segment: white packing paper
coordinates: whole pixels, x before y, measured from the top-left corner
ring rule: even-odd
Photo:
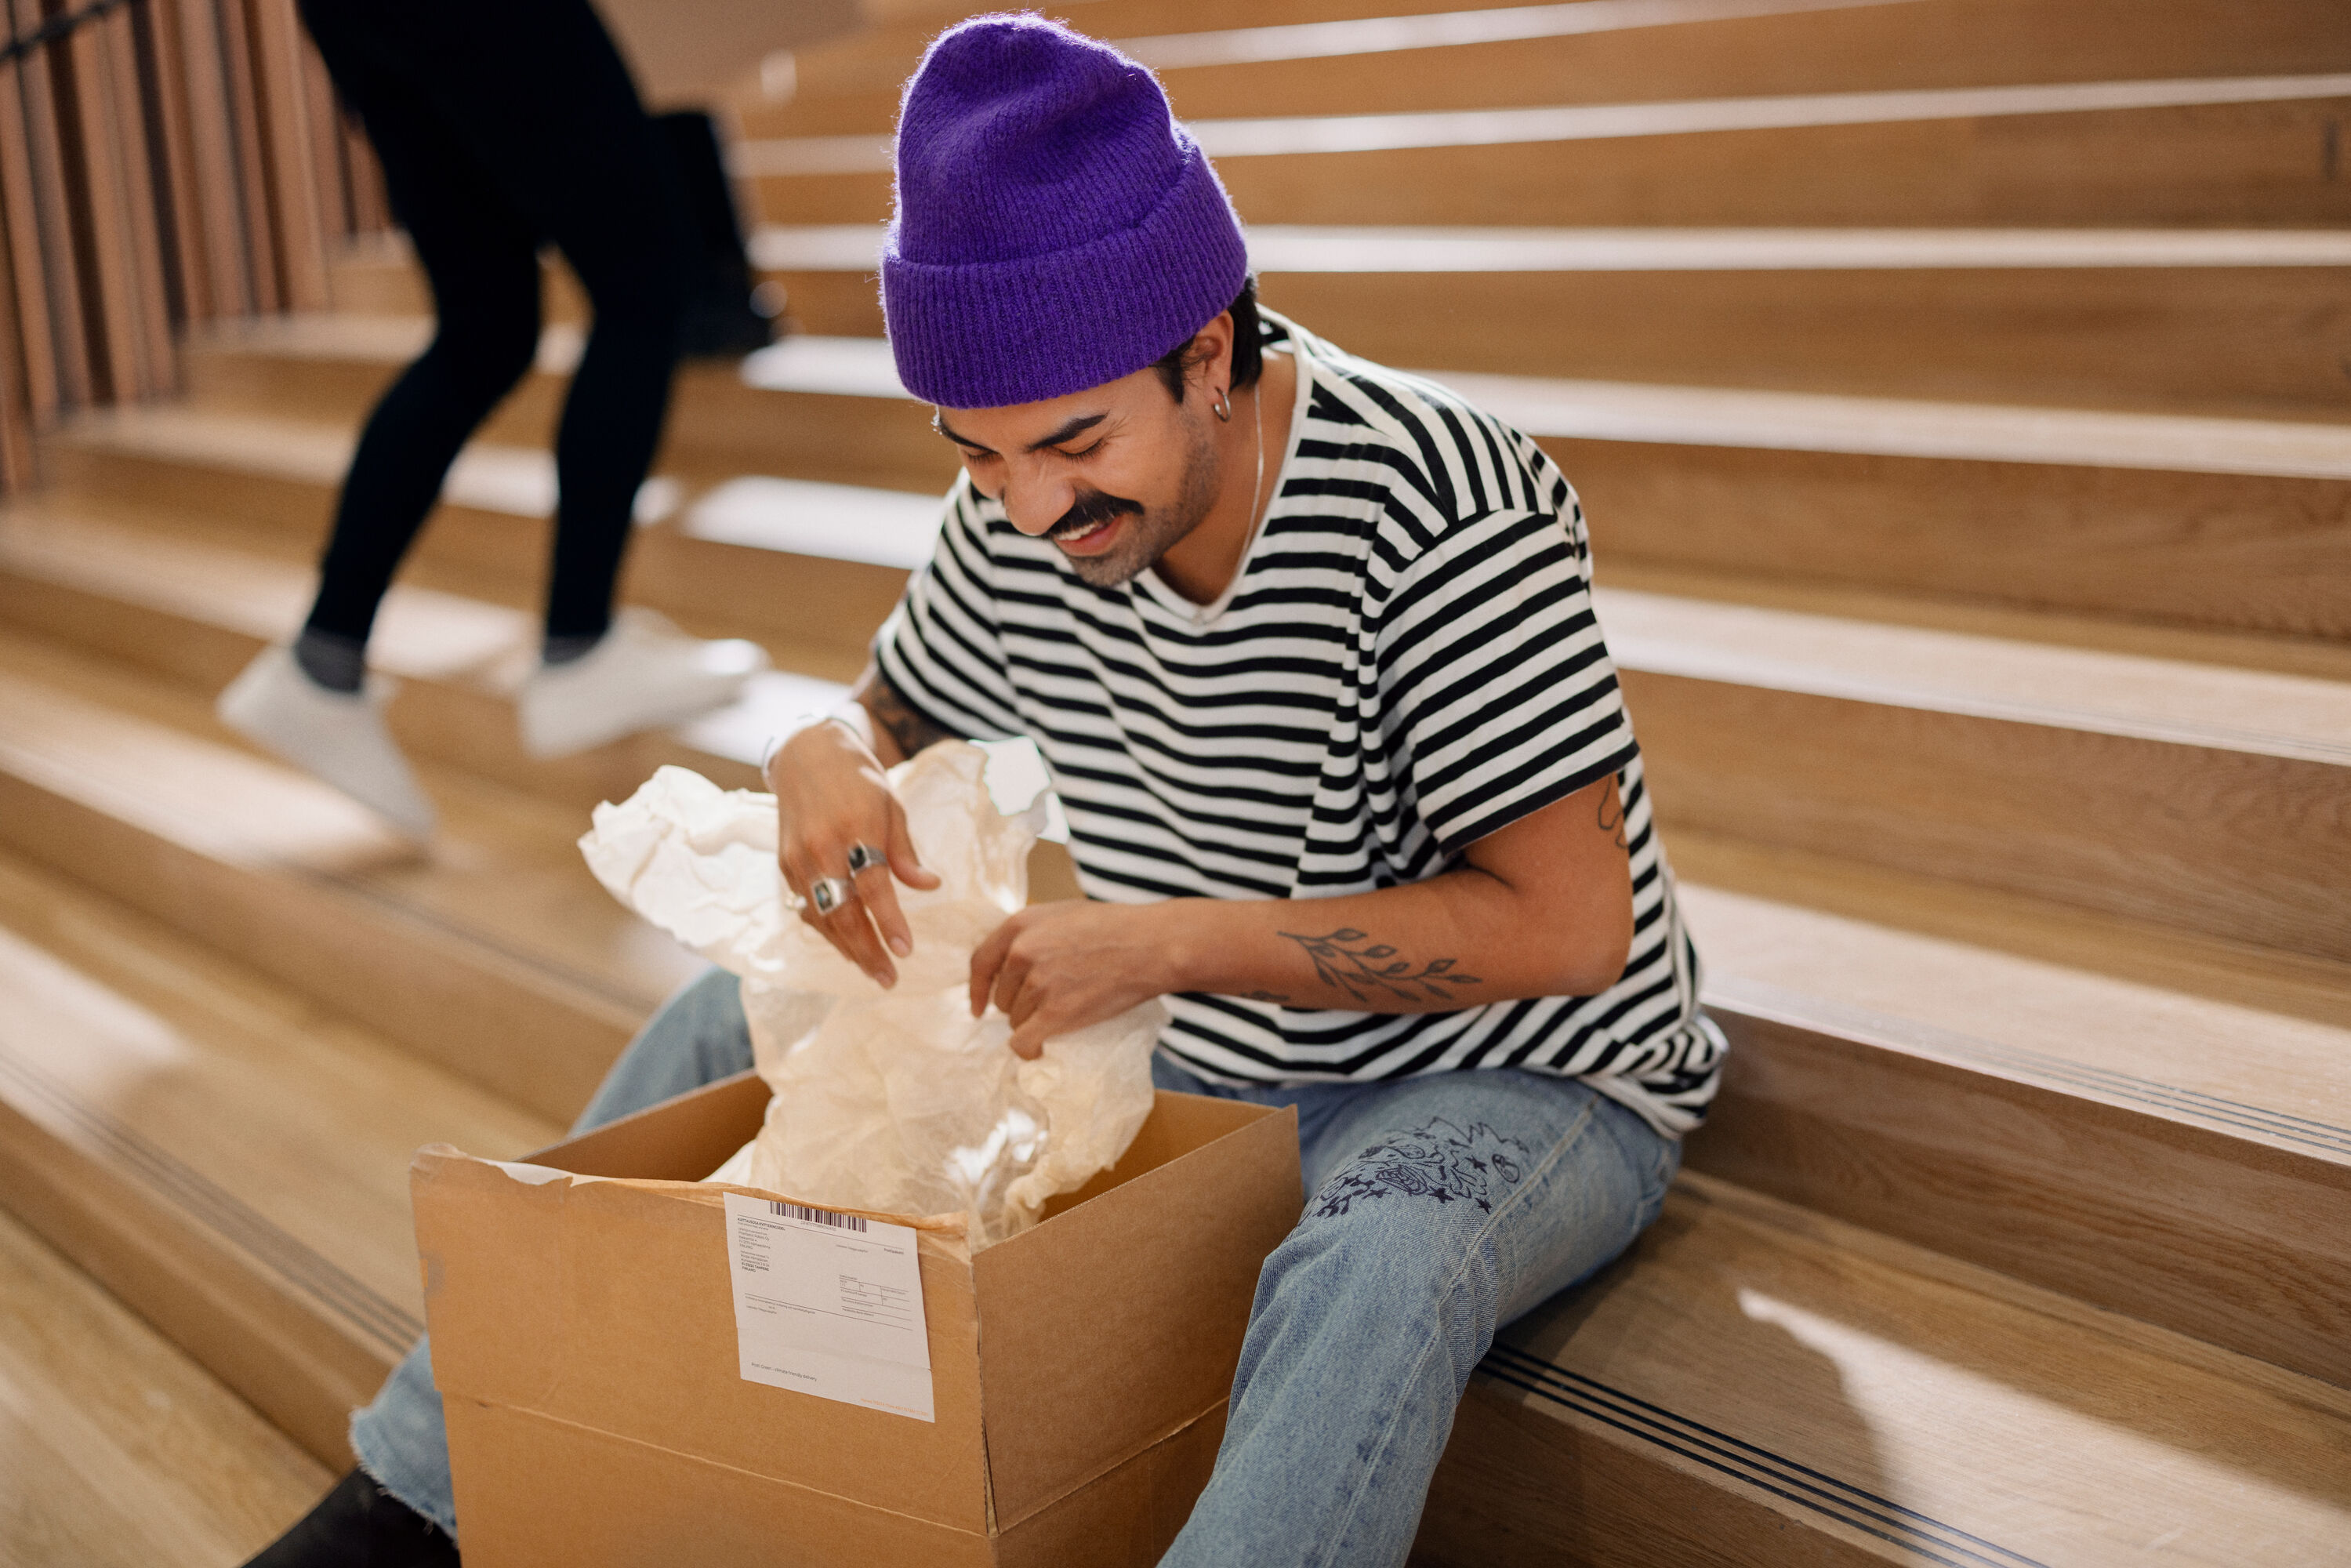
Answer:
[[[1038,1060],[1024,1062],[1008,1051],[1009,1023],[996,1010],[975,1021],[967,1005],[970,954],[1027,900],[1027,858],[1047,817],[1050,797],[1007,815],[988,797],[986,753],[952,740],[891,771],[921,862],[943,879],[937,890],[896,889],[915,944],[886,993],[787,907],[776,856],[777,812],[772,796],[723,789],[691,770],[664,767],[625,803],[601,805],[580,848],[601,882],[620,899],[704,956],[739,976],[758,1070],[775,1092],[758,1138],[723,1168],[723,1179],[820,1204],[903,1215],[964,1214],[973,1247],[984,1247],[1034,1224],[1048,1198],[1082,1185],[1122,1155],[1153,1107],[1148,1059],[1167,1014],[1155,999],[1103,1023],[1049,1040]]]

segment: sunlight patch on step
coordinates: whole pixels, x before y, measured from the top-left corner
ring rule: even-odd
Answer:
[[[558,468],[552,454],[532,449],[477,444],[465,448],[450,469],[442,492],[442,501],[480,510],[536,518],[553,517],[559,503]],[[634,500],[633,519],[641,527],[661,522],[674,511],[682,495],[675,481],[657,475],[641,484]]]
[[[10,1007],[0,1010],[0,1046],[14,1033],[30,1043],[27,1055],[71,1073],[75,1091],[101,1106],[189,1062],[192,1054],[185,1038],[164,1019],[8,930],[0,927],[0,990],[11,998]],[[54,1040],[103,1039],[102,1051],[83,1047],[65,1053],[54,1051]]]
[[[298,628],[317,585],[311,568],[120,528],[96,517],[19,512],[0,538],[0,562],[12,571],[65,588],[146,607],[197,623],[218,626],[267,642],[284,642]],[[526,612],[403,583],[389,591],[371,643],[371,664],[395,675],[445,679],[483,670],[518,647],[536,644],[536,618]]]
[[[1534,437],[1727,446],[1876,455],[2351,480],[2351,426],[2266,420],[2132,413],[1725,388],[1708,388],[1422,370],[1415,372],[1449,387],[1476,405]]]
[[[739,701],[671,731],[683,743],[703,752],[748,765],[758,765],[771,740],[790,731],[810,716],[823,714],[847,698],[848,687],[839,683],[787,671],[765,671],[750,678]]]
[[[1223,66],[1529,40],[1656,26],[1879,5],[1888,0],[1574,0],[1571,3],[1275,26],[1115,39],[1113,46],[1155,70]]]
[[[0,767],[37,788],[125,822],[165,841],[235,865],[343,873],[415,862],[421,851],[354,800],[290,768],[181,734],[163,726],[96,708],[86,702],[12,674],[0,677]],[[170,790],[153,787],[159,776],[172,779]]]
[[[796,335],[746,356],[739,370],[744,385],[764,391],[905,399],[909,397],[900,382],[886,339]]]
[[[689,537],[716,542],[914,570],[928,562],[945,510],[938,497],[862,486],[766,476],[742,476],[726,481],[702,497],[688,511],[682,526]]]
[[[1946,1355],[1926,1347],[1925,1324],[1914,1337],[1888,1338],[1745,1285],[1736,1298],[1748,1320],[1777,1328],[1834,1368],[1848,1418],[1865,1431],[1886,1497],[1891,1503],[2026,1549],[2044,1563],[2105,1560],[2116,1545],[2168,1542],[2166,1561],[2255,1563],[2295,1560],[2304,1542],[2340,1537],[2347,1521],[2339,1503],[2292,1484],[2300,1464],[2289,1445],[2273,1453],[2230,1452],[2183,1420],[2151,1419],[2139,1396],[2099,1385],[2116,1364],[2079,1365],[2055,1359],[2032,1364],[2032,1384],[1993,1376],[1982,1345],[1953,1344]],[[2130,1518],[2102,1519],[2078,1506],[2075,1496],[2111,1497],[2133,1495]],[[2220,1380],[2171,1366],[2190,1398]]]

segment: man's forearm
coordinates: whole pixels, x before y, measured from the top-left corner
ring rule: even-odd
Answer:
[[[1614,982],[1623,969],[1625,947],[1606,911],[1581,911],[1572,894],[1531,909],[1524,896],[1485,873],[1467,868],[1412,885],[1331,899],[1243,901],[1186,899],[1155,907],[1165,912],[1172,989],[1242,997],[1301,1009],[1395,1013],[1441,1011],[1525,998],[1595,993]]]

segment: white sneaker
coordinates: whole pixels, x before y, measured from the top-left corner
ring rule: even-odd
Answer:
[[[371,680],[366,693],[346,694],[319,685],[302,670],[288,646],[277,645],[262,652],[218,697],[216,714],[230,727],[378,812],[417,840],[431,837],[436,815],[386,727],[381,705],[391,693],[389,683]]]
[[[768,665],[766,652],[756,643],[737,639],[705,641],[684,635],[667,619],[646,610],[628,610],[617,616],[609,632],[590,653],[562,664],[538,666],[517,697],[523,746],[536,758],[553,758],[584,750],[645,730],[682,723],[737,700],[747,679]]]

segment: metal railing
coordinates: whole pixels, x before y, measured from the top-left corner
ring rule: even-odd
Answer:
[[[0,493],[22,487],[35,477],[37,434],[75,409],[135,401],[177,390],[176,340],[194,323],[328,306],[329,251],[342,240],[387,229],[392,223],[380,173],[363,140],[343,115],[288,0],[0,0],[8,39],[0,57]]]

